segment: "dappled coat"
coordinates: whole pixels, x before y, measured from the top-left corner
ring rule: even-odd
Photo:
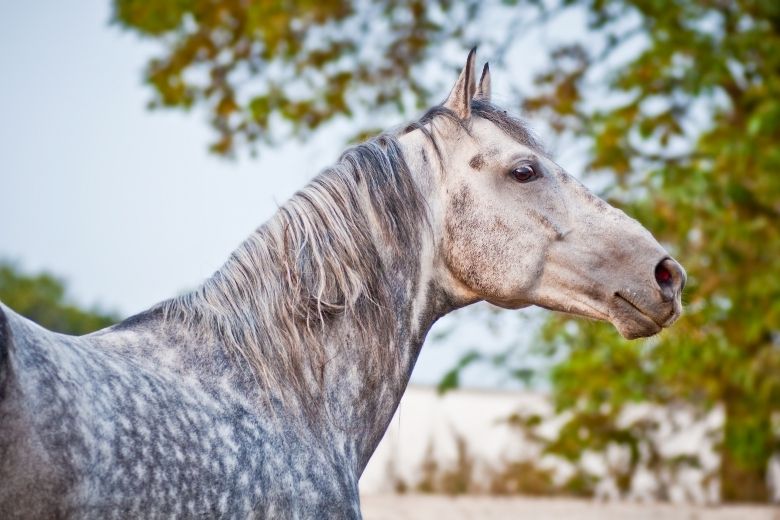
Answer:
[[[490,103],[488,66],[476,86],[473,51],[446,101],[415,123],[352,148],[290,200],[235,251],[225,265],[194,292],[162,303],[117,325],[80,338],[49,332],[0,304],[0,518],[360,518],[358,479],[396,410],[427,332],[435,320],[454,309],[482,300],[512,309],[533,305],[610,321],[628,338],[653,335],[679,317],[684,271],[639,223],[599,199],[555,164],[521,123]]]

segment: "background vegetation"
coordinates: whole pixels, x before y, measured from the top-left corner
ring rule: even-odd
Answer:
[[[51,274],[47,273],[30,274],[25,272],[16,265],[3,260],[0,264],[0,301],[20,314],[51,330],[67,334],[81,335],[89,333],[111,325],[119,320],[115,314],[95,308],[84,310],[71,301],[66,292],[65,283]]]
[[[624,342],[610,326],[552,315],[540,329],[537,351],[557,361],[548,377],[556,406],[571,417],[560,436],[546,445],[547,450],[576,461],[586,448],[599,450],[613,442],[630,448],[636,463],[646,429],[621,427],[618,417],[627,404],[639,401],[691,407],[704,413],[713,406],[723,406],[726,418],[721,443],[721,493],[725,500],[766,500],[766,462],[780,450],[780,159],[780,3],[773,1],[572,0],[483,2],[450,0],[245,2],[238,0],[114,0],[115,24],[159,43],[159,53],[145,69],[153,107],[206,110],[215,131],[214,153],[230,155],[287,137],[302,137],[337,120],[352,116],[368,134],[376,120],[370,114],[411,114],[441,98],[447,87],[433,82],[462,59],[463,50],[478,42],[497,70],[522,48],[522,35],[530,30],[555,30],[557,20],[571,15],[585,20],[582,32],[549,47],[547,66],[522,93],[520,79],[509,86],[517,109],[546,122],[551,131],[586,150],[586,171],[603,190],[602,195],[642,221],[688,269],[685,315],[673,329],[648,341]],[[70,332],[85,331],[111,321],[113,317],[80,313],[63,302],[62,284],[47,276],[30,278],[3,267],[0,299],[47,326]],[[527,380],[530,371],[508,353],[496,359],[511,373]],[[458,370],[480,358],[472,355]]]
[[[549,67],[535,78],[535,89],[521,104],[527,113],[544,118],[554,131],[588,143],[588,173],[601,175],[607,197],[637,217],[681,259],[690,274],[686,317],[660,339],[628,343],[607,326],[552,316],[542,329],[541,344],[551,356],[564,358],[551,372],[553,395],[559,408],[574,411],[573,418],[549,450],[575,459],[586,448],[617,442],[636,446],[641,431],[624,431],[615,422],[625,404],[639,400],[670,404],[681,400],[705,410],[717,403],[725,407],[726,420],[722,442],[722,496],[729,501],[766,499],[765,475],[768,458],[779,450],[780,376],[780,182],[776,173],[780,164],[780,3],[768,1],[616,1],[504,2],[502,6],[483,2],[270,2],[152,1],[116,0],[116,15],[120,25],[165,42],[161,57],[151,61],[146,73],[157,104],[182,107],[206,105],[219,136],[213,150],[229,154],[242,140],[250,142],[273,135],[273,115],[288,121],[293,134],[315,129],[334,117],[349,115],[363,107],[391,105],[400,110],[432,103],[431,94],[418,72],[442,55],[448,42],[470,45],[468,39],[491,40],[499,60],[511,49],[512,38],[530,22],[548,25],[571,9],[584,13],[588,26],[579,39],[549,49]],[[502,36],[483,20],[499,12],[515,21]]]

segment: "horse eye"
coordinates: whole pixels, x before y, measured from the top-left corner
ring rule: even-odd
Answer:
[[[516,181],[523,183],[529,182],[537,178],[535,170],[529,165],[524,165],[519,167],[512,170],[511,175]]]

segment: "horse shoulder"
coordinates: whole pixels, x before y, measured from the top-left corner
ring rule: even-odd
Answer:
[[[345,473],[343,464],[335,464],[331,452],[285,422],[285,417],[254,406],[228,387],[173,372],[141,356],[118,351],[119,335],[110,330],[86,337],[69,337],[48,331],[8,310],[0,318],[0,370],[5,394],[0,402],[0,451],[17,455],[0,457],[0,518],[13,511],[29,517],[80,516],[122,510],[142,517],[151,514],[262,517],[274,517],[274,512],[297,511],[300,518],[360,518],[356,475]]]

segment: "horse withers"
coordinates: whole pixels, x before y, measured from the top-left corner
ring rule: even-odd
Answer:
[[[685,272],[640,224],[593,195],[554,162],[525,126],[491,103],[488,66],[476,82],[473,51],[447,99],[416,122],[347,150],[336,165],[320,173],[234,251],[223,267],[194,292],[161,303],[110,328],[80,337],[53,334],[0,305],[0,518],[360,518],[358,479],[395,411],[428,330],[437,319],[454,309],[482,300],[510,309],[534,305],[611,322],[627,338],[649,336],[672,324],[680,314]]]

